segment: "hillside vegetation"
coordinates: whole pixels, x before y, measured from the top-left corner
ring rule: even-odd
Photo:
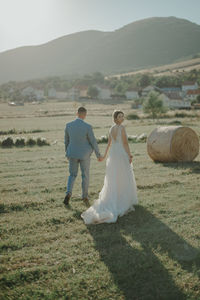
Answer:
[[[168,64],[181,59],[194,56],[200,52],[200,26],[189,21],[173,17],[163,18],[156,17],[142,20],[132,23],[112,32],[102,32],[93,30],[89,31],[80,32],[62,37],[42,45],[38,46],[23,47],[0,53],[0,64],[1,68],[0,83],[6,82],[12,80],[17,81],[50,76],[75,75],[90,73],[98,71],[108,74],[115,74],[133,71],[144,68]]]

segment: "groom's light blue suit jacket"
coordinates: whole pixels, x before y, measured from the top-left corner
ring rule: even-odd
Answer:
[[[71,122],[66,124],[65,131],[65,138],[64,136],[65,148],[66,156],[69,158],[74,158],[83,160],[89,158],[93,151],[94,150],[97,157],[98,158],[101,156],[99,150],[93,131],[92,126],[81,119],[77,118],[77,119]]]

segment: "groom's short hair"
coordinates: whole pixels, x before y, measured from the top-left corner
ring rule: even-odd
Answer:
[[[79,113],[77,114],[86,114],[87,112],[86,108],[84,107],[79,107],[77,112]]]

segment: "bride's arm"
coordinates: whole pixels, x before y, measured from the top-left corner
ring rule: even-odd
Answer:
[[[121,134],[124,148],[127,153],[129,157],[129,161],[131,164],[133,156],[131,154],[129,146],[126,132],[124,127],[122,127],[122,129]]]
[[[103,157],[103,159],[105,159],[109,149],[112,141],[111,138],[110,134],[109,134],[107,147],[106,148],[105,153]]]

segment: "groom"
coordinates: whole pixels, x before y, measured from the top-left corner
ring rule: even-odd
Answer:
[[[82,199],[85,204],[89,205],[88,197],[89,175],[90,161],[90,157],[94,149],[98,161],[102,160],[96,140],[93,131],[92,126],[83,121],[86,117],[87,111],[84,107],[79,107],[77,113],[77,119],[71,122],[66,124],[64,141],[65,143],[65,148],[66,156],[69,161],[69,173],[66,196],[65,195],[64,204],[68,206],[72,193],[73,186],[78,172],[79,163],[80,164],[82,179]]]

